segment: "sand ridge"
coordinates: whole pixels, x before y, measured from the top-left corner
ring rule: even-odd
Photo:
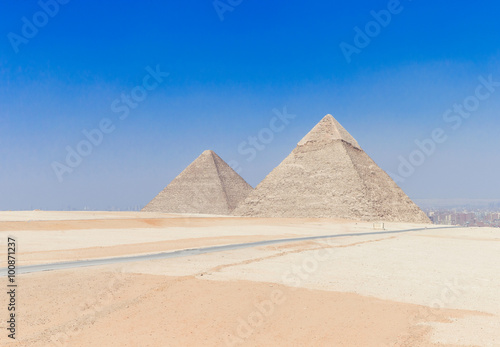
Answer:
[[[7,343],[6,346],[45,346],[49,344],[73,346],[138,346],[147,344],[153,346],[186,346],[190,345],[221,346],[245,346],[268,345],[279,346],[302,345],[327,345],[334,340],[338,346],[387,346],[391,345],[422,346],[439,346],[430,342],[427,336],[431,328],[417,324],[429,321],[423,318],[413,322],[407,318],[425,308],[419,306],[388,301],[352,294],[291,288],[281,285],[244,281],[229,282],[207,281],[190,276],[184,277],[170,277],[112,272],[101,270],[84,270],[79,272],[65,271],[59,274],[37,274],[25,276],[23,298],[26,311],[18,327],[22,337],[14,343]],[[448,322],[452,319],[477,314],[469,311],[449,310],[440,310],[431,319],[435,322]],[[51,290],[59,293],[58,298],[47,295]]]

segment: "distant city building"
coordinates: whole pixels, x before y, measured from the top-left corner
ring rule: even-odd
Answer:
[[[470,227],[500,227],[500,214],[497,210],[498,204],[490,204],[487,209],[476,209],[472,211],[465,207],[464,208],[446,209],[431,209],[429,208],[425,210],[428,216],[434,224],[445,225],[456,225]]]

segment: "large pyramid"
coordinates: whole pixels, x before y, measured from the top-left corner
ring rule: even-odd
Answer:
[[[233,215],[269,217],[319,217],[342,218],[370,221],[390,221],[424,223],[431,223],[426,215],[398,186],[361,148],[357,142],[331,115],[327,115],[301,140],[291,154],[265,178],[233,212]]]
[[[152,212],[183,213],[216,214],[227,215],[246,197],[253,188],[247,183],[212,150],[205,151],[183,171],[162,191],[149,203],[141,211]]]

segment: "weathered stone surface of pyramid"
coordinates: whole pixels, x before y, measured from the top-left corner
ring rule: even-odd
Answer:
[[[357,142],[331,115],[327,115],[302,139],[288,157],[267,176],[231,214],[241,216],[342,218],[366,221],[382,221],[430,223],[426,215],[399,187],[361,148]]]
[[[149,203],[141,211],[150,212],[183,213],[211,214],[227,215],[246,197],[253,188],[245,181],[215,153],[210,150],[205,151],[182,172],[161,192]]]

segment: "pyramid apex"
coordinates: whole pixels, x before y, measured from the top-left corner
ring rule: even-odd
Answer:
[[[316,125],[298,144],[300,146],[304,145],[309,142],[328,142],[336,140],[341,140],[352,145],[354,147],[361,149],[361,148],[355,139],[342,126],[331,114],[326,114]]]

